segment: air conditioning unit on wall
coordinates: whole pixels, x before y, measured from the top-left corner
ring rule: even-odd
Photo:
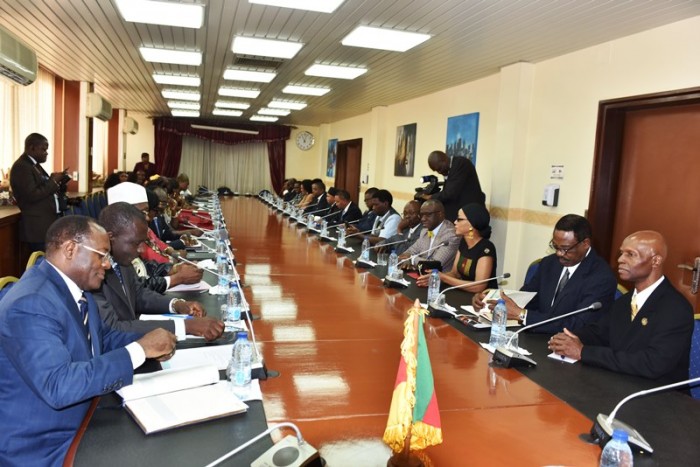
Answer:
[[[130,117],[126,117],[124,118],[123,127],[123,133],[128,133],[134,135],[138,133],[139,127],[138,122],[134,119]]]
[[[89,93],[87,96],[87,102],[86,117],[97,118],[104,121],[110,120],[112,116],[112,105],[101,96],[95,93]]]
[[[37,60],[35,52],[9,32],[4,29],[0,28],[0,74],[17,83],[26,86],[36,81],[38,69]]]

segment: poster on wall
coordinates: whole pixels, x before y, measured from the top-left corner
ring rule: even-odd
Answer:
[[[451,158],[455,156],[468,158],[476,166],[479,113],[477,112],[448,118],[447,128],[446,149],[446,154]]]
[[[331,178],[335,177],[335,170],[337,153],[338,139],[332,139],[328,141],[327,169],[326,176]]]
[[[394,175],[398,176],[413,177],[414,171],[417,124],[413,123],[397,127],[395,158],[395,166]]]

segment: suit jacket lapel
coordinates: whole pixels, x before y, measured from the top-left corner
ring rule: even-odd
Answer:
[[[125,306],[129,308],[135,317],[135,307],[132,305],[131,300],[126,291],[127,287],[123,287],[118,278],[114,272],[110,270],[106,273],[104,282],[105,286],[106,286],[113,290],[114,294],[123,302]],[[122,274],[124,277],[124,270],[122,270]],[[126,276],[125,281],[126,283]]]

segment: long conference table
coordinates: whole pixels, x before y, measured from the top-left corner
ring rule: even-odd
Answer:
[[[412,285],[402,291],[383,287],[382,279],[387,268],[356,269],[351,261],[358,253],[344,255],[272,208],[253,198],[229,198],[222,202],[246,296],[251,305],[258,344],[268,369],[280,374],[260,382],[264,401],[251,403],[247,413],[146,436],[112,395],[103,397],[97,409],[88,416],[74,444],[77,450],[67,462],[78,466],[109,465],[205,465],[278,422],[296,422],[307,441],[319,450],[329,466],[384,466],[391,453],[381,440],[386,423],[398,366],[404,319],[415,298],[425,301],[426,290]],[[434,466],[488,466],[597,465],[601,448],[582,441],[581,435],[589,432],[596,414],[609,412],[627,394],[656,386],[650,381],[577,364],[568,364],[547,358],[547,335],[521,334],[520,345],[532,352],[538,367],[517,370],[491,367],[489,353],[477,344],[488,340],[488,331],[470,329],[455,320],[427,319],[425,328],[445,442],[426,451]],[[638,429],[656,450],[652,456],[635,456],[635,466],[700,464],[700,403],[675,390],[631,401],[620,410],[617,417]],[[223,465],[246,466],[273,444],[268,437]],[[210,315],[218,315],[220,298],[206,294],[183,296],[203,302]],[[447,292],[447,302],[456,307],[470,302],[471,295],[460,291]]]

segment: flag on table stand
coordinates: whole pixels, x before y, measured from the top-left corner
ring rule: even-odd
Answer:
[[[408,313],[408,317],[404,325],[404,339],[401,345],[401,358],[392,399],[389,416],[383,439],[386,444],[396,453],[422,450],[430,446],[442,443],[442,435],[440,417],[434,386],[432,371],[423,327],[424,317],[427,311],[421,308],[418,299]]]

